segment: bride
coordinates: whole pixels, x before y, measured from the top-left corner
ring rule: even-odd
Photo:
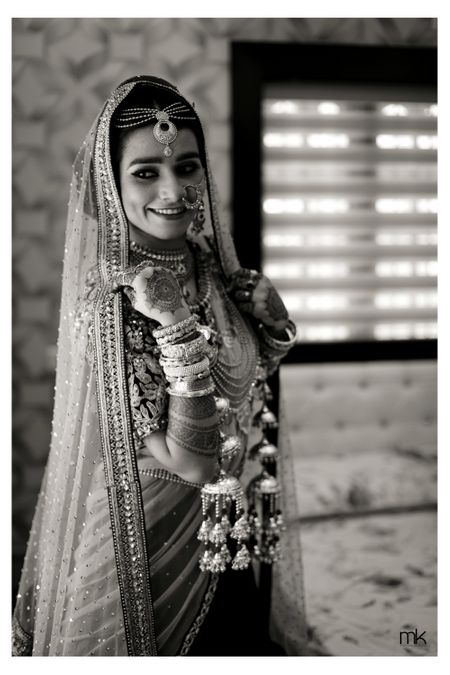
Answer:
[[[275,422],[265,403],[269,393],[266,381],[295,341],[295,329],[275,288],[264,275],[240,267],[229,231],[219,223],[214,189],[202,127],[194,108],[173,85],[156,77],[137,76],[121,84],[109,97],[84,142],[74,163],[67,224],[51,447],[30,535],[13,620],[13,655],[231,655],[302,654],[305,647],[305,617],[291,460],[283,422],[280,418],[279,452],[263,434]],[[273,562],[270,634],[264,621],[258,571]]]

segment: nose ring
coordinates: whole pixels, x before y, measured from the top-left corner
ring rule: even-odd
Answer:
[[[184,188],[186,196],[182,196],[181,199],[185,206],[188,210],[192,210],[199,209],[202,204],[202,198],[201,183],[196,185],[192,185],[188,184]],[[188,198],[189,196],[188,189],[191,189],[191,195],[193,190],[195,194],[195,200],[191,202]]]

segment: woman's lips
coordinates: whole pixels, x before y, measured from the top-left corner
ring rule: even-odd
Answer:
[[[176,219],[181,217],[186,211],[186,207],[180,207],[176,208],[165,208],[159,209],[149,208],[148,210],[155,214],[164,218],[171,219]]]

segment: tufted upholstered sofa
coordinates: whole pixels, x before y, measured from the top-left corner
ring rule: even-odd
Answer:
[[[436,465],[437,365],[435,360],[333,364],[284,365],[280,371],[296,471],[296,481],[302,517],[352,510],[425,504],[436,501]]]
[[[311,653],[347,656],[435,655],[437,651],[436,596],[436,391],[437,368],[435,361],[390,362],[283,366],[281,376],[295,466],[295,475],[302,521],[299,531],[302,544],[307,615]],[[426,645],[399,644],[399,631],[413,629],[426,630]]]

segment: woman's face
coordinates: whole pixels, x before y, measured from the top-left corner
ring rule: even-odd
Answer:
[[[131,236],[139,242],[157,245],[164,242],[163,248],[181,244],[195,212],[186,208],[182,200],[186,196],[185,185],[200,184],[205,174],[200,159],[198,143],[192,130],[185,128],[179,131],[176,139],[170,146],[173,151],[172,157],[165,157],[163,153],[164,146],[155,139],[152,132],[152,126],[145,126],[129,132],[122,141],[119,169],[120,190],[123,207],[131,229]],[[192,202],[195,198],[195,191],[189,190],[188,200]]]

